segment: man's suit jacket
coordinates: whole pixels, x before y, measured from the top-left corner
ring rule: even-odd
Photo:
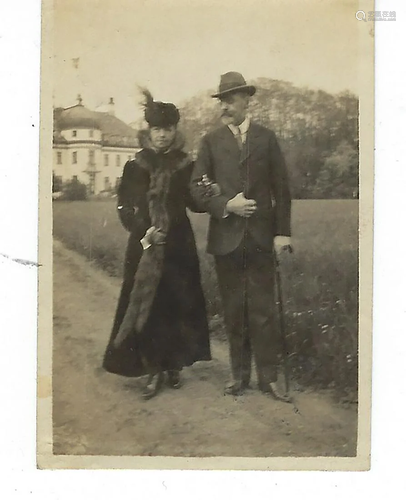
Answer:
[[[223,126],[207,134],[203,139],[191,180],[191,192],[199,206],[211,215],[209,229],[207,251],[215,255],[225,255],[237,249],[247,230],[260,246],[266,250],[272,250],[274,237],[278,235],[290,236],[291,201],[288,176],[285,162],[274,132],[260,125],[251,122],[242,151],[229,127]],[[253,199],[257,202],[257,211],[248,220],[231,213],[224,218],[226,202],[242,191],[246,198]],[[219,185],[222,194],[214,197],[204,196],[204,189],[198,183],[204,174]]]

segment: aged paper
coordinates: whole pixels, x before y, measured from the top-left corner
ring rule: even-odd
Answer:
[[[38,369],[38,464],[39,468],[110,469],[361,470],[369,469],[370,439],[372,307],[373,148],[373,72],[374,22],[369,14],[375,3],[335,0],[223,2],[221,6],[210,0],[109,1],[43,0],[41,118]],[[293,188],[293,257],[285,256],[281,264],[286,320],[296,352],[291,364],[291,387],[295,405],[278,402],[259,393],[253,380],[251,390],[239,398],[222,395],[229,368],[227,343],[217,308],[216,288],[206,287],[205,234],[193,218],[208,310],[213,359],[183,369],[184,386],[174,392],[166,388],[149,402],[139,399],[144,379],[121,377],[102,370],[103,354],[108,342],[121,285],[121,271],[127,236],[117,224],[115,189],[125,163],[139,148],[135,138],[143,124],[137,85],[146,86],[157,100],[172,102],[179,107],[189,154],[195,156],[201,139],[218,113],[218,105],[209,95],[217,90],[222,73],[238,70],[258,91],[251,105],[252,117],[274,128],[287,160]],[[74,181],[86,185],[87,201],[66,199],[67,183]],[[359,232],[359,296],[346,282],[356,283],[357,228]],[[359,187],[354,183],[354,171],[348,167],[359,147]],[[309,352],[294,336],[308,335],[313,343]],[[359,133],[354,134],[354,105],[359,100]],[[344,344],[337,357],[331,346]],[[340,180],[337,173],[342,168],[346,173]],[[334,335],[344,335],[342,343]]]

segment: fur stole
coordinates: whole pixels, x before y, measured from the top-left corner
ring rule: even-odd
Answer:
[[[117,348],[129,335],[140,333],[148,320],[159,283],[162,275],[165,255],[165,245],[151,245],[148,249],[144,250],[136,272],[127,310],[114,343]],[[164,233],[168,233],[170,221],[166,203],[169,190],[171,177],[175,171],[185,167],[190,161],[187,156],[179,161],[170,168],[164,166],[162,161],[158,161],[156,165],[150,165],[141,150],[136,156],[135,160],[139,166],[148,170],[150,174],[150,183],[147,195],[151,225],[161,229]]]

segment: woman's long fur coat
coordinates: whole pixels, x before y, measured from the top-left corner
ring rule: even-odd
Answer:
[[[188,187],[193,165],[182,150],[175,146],[166,154],[156,153],[151,147],[146,147],[139,152],[134,159],[125,165],[118,193],[118,211],[122,224],[130,233],[124,265],[124,279],[110,338],[104,357],[103,366],[107,371],[127,376],[137,376],[162,370],[179,369],[196,361],[211,359],[205,303],[200,281],[200,271],[193,232],[185,208],[197,211],[190,195]],[[151,224],[162,228],[167,235],[165,245],[151,247],[143,252],[140,241]]]

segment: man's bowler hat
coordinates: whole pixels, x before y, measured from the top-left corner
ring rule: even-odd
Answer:
[[[254,95],[256,91],[255,87],[251,85],[247,85],[246,81],[241,73],[235,72],[229,72],[221,75],[220,81],[219,88],[217,93],[212,95],[213,98],[220,98],[228,94],[236,92],[247,92],[250,96]]]

